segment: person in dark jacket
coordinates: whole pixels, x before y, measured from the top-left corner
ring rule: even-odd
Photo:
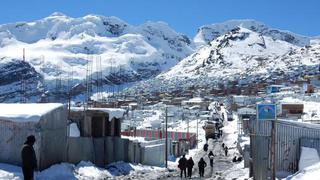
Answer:
[[[224,147],[225,155],[226,156],[228,156],[228,147],[226,146]]]
[[[208,149],[208,144],[206,144],[208,143],[204,144],[204,145],[203,149],[206,153]]]
[[[213,161],[214,155],[212,151],[210,151],[208,155],[210,161],[210,165],[212,169],[213,167]]]
[[[27,139],[22,148],[21,154],[22,160],[22,168],[24,179],[25,180],[33,180],[34,174],[34,170],[38,169],[37,168],[37,161],[35,153],[33,146],[36,140],[34,136],[32,135],[31,135],[27,137]]]
[[[183,175],[183,171],[186,179],[186,174],[187,160],[185,157],[185,155],[183,155],[183,157],[179,159],[178,164],[179,162],[178,167],[180,168],[181,172],[180,177],[181,175],[181,179]]]
[[[192,157],[190,157],[187,161],[187,167],[188,177],[191,178],[192,174],[192,169],[194,165],[194,160],[193,162]]]
[[[203,158],[202,157],[198,163],[198,165],[200,177],[204,177],[204,172],[205,168],[207,165]]]

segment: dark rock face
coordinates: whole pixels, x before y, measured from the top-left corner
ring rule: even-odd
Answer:
[[[10,61],[0,64],[0,85],[3,90],[0,94],[0,102],[19,102],[23,95],[27,102],[29,102],[29,99],[32,99],[31,102],[34,102],[41,93],[39,87],[42,81],[42,76],[27,62],[19,60],[10,60]]]
[[[31,80],[39,80],[42,78],[40,74],[36,72],[36,70],[28,63],[24,61],[18,60],[13,60],[7,63],[1,64],[0,65],[0,84],[1,86],[21,81],[22,79],[26,81]]]

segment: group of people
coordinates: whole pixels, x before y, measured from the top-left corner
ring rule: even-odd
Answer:
[[[186,156],[184,154],[181,159],[179,161],[178,167],[180,168],[181,172],[180,176],[183,177],[183,172],[186,178],[187,177],[186,173],[187,174],[190,179],[192,175],[192,169],[194,165],[194,162],[191,156],[188,160],[184,157]],[[207,165],[203,157],[202,157],[198,163],[198,165],[200,177],[203,177],[205,168]],[[210,167],[213,168],[214,153],[211,151],[208,153],[208,157],[210,162]],[[225,154],[225,156],[228,156],[228,149],[229,149],[223,142],[222,144],[222,148]],[[203,147],[203,150],[207,153],[209,144],[208,146],[207,142]],[[186,171],[187,169],[187,173]]]
[[[194,162],[191,156],[188,160],[187,160],[184,154],[182,157],[182,158],[179,159],[178,164],[179,162],[178,167],[180,168],[181,172],[180,177],[181,175],[181,179],[183,175],[184,172],[184,176],[187,177],[186,168],[187,170],[189,179],[190,177],[191,179],[192,174],[192,169],[194,165]]]
[[[191,178],[192,174],[192,170],[194,165],[194,162],[191,156],[188,160],[187,160],[184,154],[179,160],[178,163],[179,163],[178,166],[181,171],[180,173],[180,177],[182,178],[184,173],[185,179],[187,176],[188,173],[188,177]],[[200,158],[200,162],[199,160],[198,165],[200,177],[203,177],[204,175],[204,170],[207,165],[203,158]],[[186,171],[187,169],[187,173]]]

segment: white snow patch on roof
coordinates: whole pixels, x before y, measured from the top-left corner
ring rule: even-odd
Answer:
[[[109,121],[110,121],[114,118],[120,119],[123,118],[124,114],[125,114],[126,110],[119,108],[88,108],[88,110],[94,110],[104,112],[109,114]],[[82,111],[85,109],[82,107],[71,107],[71,110],[74,111]]]
[[[40,103],[22,104],[16,103],[18,104],[8,104],[2,103],[4,104],[0,104],[0,119],[5,120],[17,122],[38,122],[42,116],[51,111],[63,106],[63,104],[57,103]]]
[[[240,108],[237,110],[238,114],[256,114],[256,110],[251,108],[243,107],[245,108]]]

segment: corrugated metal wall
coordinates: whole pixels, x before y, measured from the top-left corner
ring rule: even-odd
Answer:
[[[303,145],[307,147],[313,147],[320,151],[320,142],[315,143],[305,139],[315,139],[320,137],[320,126],[302,123],[279,120],[276,123],[276,171],[296,172],[298,169],[298,164],[300,153],[300,142],[304,143]],[[258,177],[255,179],[261,179],[262,175],[258,173],[263,171],[262,167],[265,171],[269,171],[270,166],[266,166],[266,162],[262,160],[264,155],[263,153],[267,148],[270,154],[271,145],[269,140],[271,136],[271,121],[254,121],[250,121],[251,143],[252,143],[251,148],[251,156],[253,159],[253,164],[262,164],[259,166],[253,166],[253,174]],[[271,161],[269,154],[269,164]],[[263,143],[257,141],[262,141],[266,143]],[[258,146],[255,144],[259,144]]]

